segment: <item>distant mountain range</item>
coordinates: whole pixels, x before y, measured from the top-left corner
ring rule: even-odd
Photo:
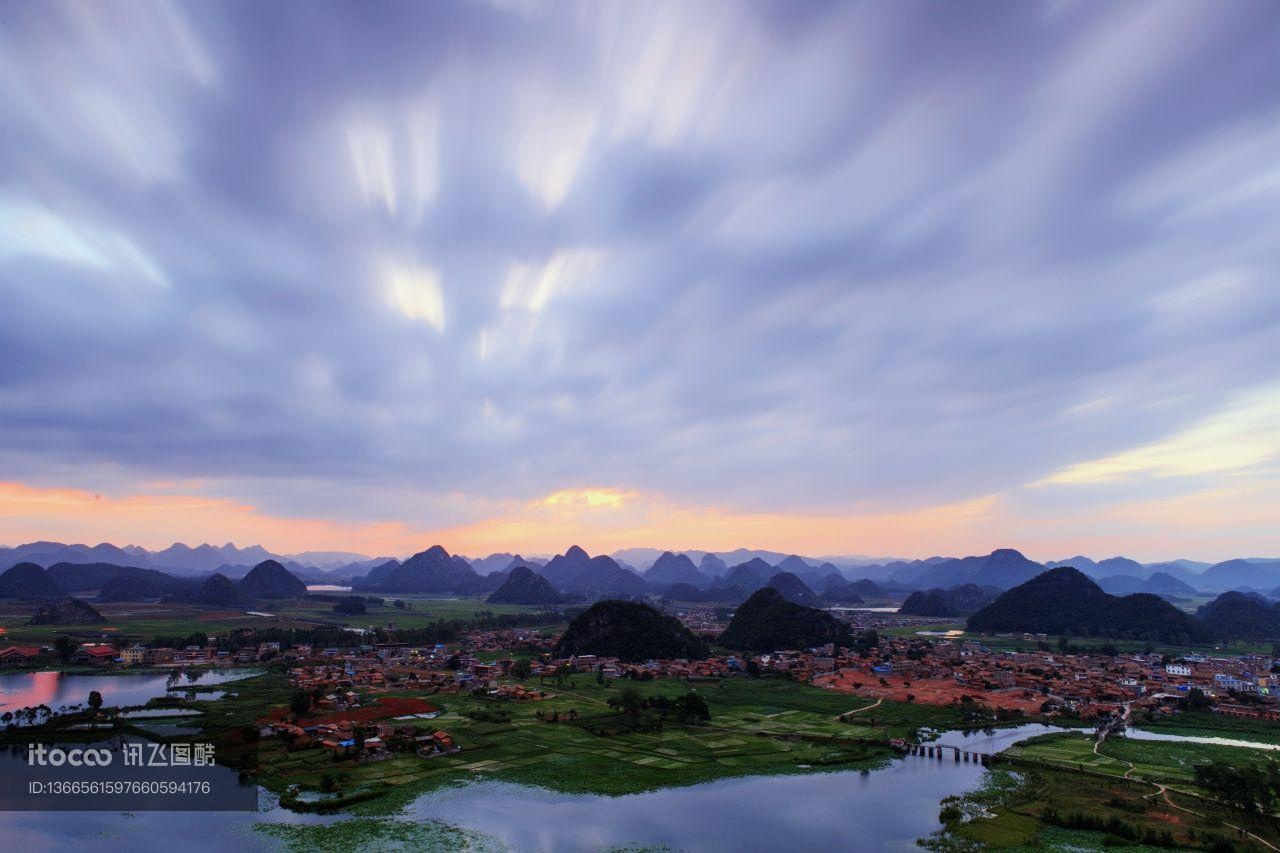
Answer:
[[[97,591],[97,600],[101,602],[144,601],[162,599],[201,603],[218,606],[249,604],[261,600],[297,599],[307,595],[306,584],[277,561],[268,559],[259,563],[237,582],[219,573],[196,577],[180,577],[153,569],[102,563],[57,563],[46,569],[35,563],[23,562],[0,572],[0,597],[38,602],[59,599],[70,594],[84,595]]]
[[[1189,584],[1166,572],[1156,572],[1145,578],[1133,575],[1117,575],[1100,578],[1096,581],[1102,589],[1110,594],[1123,595],[1142,592],[1168,596],[1176,596],[1195,595],[1198,591]]]
[[[1002,548],[985,555],[957,557],[937,556],[916,560],[877,560],[859,556],[815,557],[757,549],[665,551],[651,548],[632,548],[592,557],[577,546],[543,561],[505,552],[470,558],[427,550],[403,560],[344,551],[310,551],[277,555],[258,545],[248,546],[176,543],[156,552],[133,545],[119,546],[106,542],[93,545],[40,541],[0,549],[0,571],[24,562],[42,566],[99,564],[156,570],[178,577],[204,577],[213,572],[238,579],[262,562],[273,559],[305,583],[358,579],[363,588],[384,591],[484,594],[495,592],[515,565],[528,566],[547,579],[560,593],[593,596],[604,594],[639,595],[684,583],[701,591],[738,587],[748,596],[781,571],[791,574],[820,596],[848,581],[870,580],[884,593],[903,595],[912,590],[948,589],[966,584],[1007,590],[1049,569],[1070,566],[1101,584],[1104,590],[1119,593],[1145,592],[1173,596],[1233,590],[1257,591],[1268,594],[1280,587],[1280,558],[1236,558],[1213,564],[1184,559],[1145,564],[1122,555],[1096,559],[1081,555],[1038,564],[1014,549]]]
[[[575,545],[570,547],[565,553],[554,557],[539,571],[554,587],[562,592],[599,596],[603,595],[626,596],[644,594],[650,586],[637,574],[621,566],[613,558],[606,555],[589,556],[585,550]]]
[[[739,548],[731,551],[712,552],[699,550],[689,550],[673,552],[678,554],[682,553],[695,563],[701,571],[713,577],[726,571],[732,566],[758,559],[767,563],[772,567],[794,555],[768,550]],[[615,551],[611,555],[614,559],[633,567],[640,572],[647,572],[667,550],[653,548],[632,548]],[[877,558],[860,555],[841,555],[837,556],[800,557],[810,568],[817,568],[828,562],[840,570],[854,570],[861,566],[886,562],[889,558]],[[711,560],[708,565],[703,564],[709,556]]]
[[[203,544],[193,547],[179,542],[159,551],[151,551],[132,545],[121,547],[108,543],[89,545],[39,541],[11,548],[0,548],[0,570],[24,561],[47,567],[60,563],[79,564],[98,563],[160,570],[177,575],[198,575],[217,571],[236,576],[244,575],[253,567],[267,560],[275,560],[298,575],[322,575],[327,570],[316,563],[302,563],[288,556],[273,554],[257,544],[242,549],[231,543],[220,546]],[[324,563],[327,569],[346,568],[351,564]],[[319,555],[332,557],[336,552],[310,552]]]

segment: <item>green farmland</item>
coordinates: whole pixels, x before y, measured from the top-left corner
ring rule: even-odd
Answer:
[[[685,726],[668,719],[655,730],[597,733],[592,727],[614,728],[623,717],[608,707],[607,700],[621,691],[623,685],[600,685],[590,676],[576,676],[573,684],[527,683],[554,695],[540,701],[506,702],[460,695],[423,696],[445,709],[437,719],[411,721],[424,730],[446,729],[456,738],[463,751],[429,759],[405,756],[372,763],[334,762],[321,749],[286,751],[281,744],[264,741],[259,749],[263,781],[277,791],[296,784],[304,789],[317,789],[326,773],[339,780],[347,791],[398,788],[395,795],[362,808],[378,811],[431,786],[479,773],[563,791],[620,794],[695,783],[728,776],[872,767],[888,759],[885,728],[862,724],[856,715],[841,723],[834,717],[868,702],[784,682],[721,682],[692,687],[668,680],[628,684],[646,696],[662,694],[673,698],[694,689],[706,699],[713,715],[709,725]],[[543,723],[536,715],[567,717],[576,711],[574,722]],[[499,722],[476,720],[496,716],[508,718]]]
[[[508,614],[534,612],[539,608],[520,605],[487,604],[481,598],[446,599],[404,595],[395,597],[407,601],[408,609],[395,608],[392,598],[386,598],[384,605],[369,605],[367,613],[356,616],[344,616],[334,613],[332,603],[312,600],[262,605],[244,609],[215,608],[183,603],[90,603],[108,620],[103,624],[68,626],[35,626],[27,624],[37,609],[37,605],[0,598],[0,642],[29,643],[46,643],[64,634],[81,641],[122,639],[148,641],[157,636],[185,636],[198,631],[212,636],[244,628],[306,629],[327,626],[362,628],[384,627],[389,623],[408,629],[425,627],[439,621],[474,619],[481,614]]]

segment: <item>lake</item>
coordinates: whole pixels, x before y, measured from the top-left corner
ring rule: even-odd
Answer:
[[[223,684],[258,674],[259,670],[245,669],[211,670],[193,669],[184,672],[178,680],[171,682],[168,673],[139,673],[100,675],[79,675],[53,671],[0,673],[0,712],[43,704],[56,711],[62,705],[84,705],[91,690],[102,694],[105,706],[129,706],[145,704],[149,699],[171,695],[182,695],[185,687]],[[203,694],[193,693],[193,697],[198,698]]]
[[[984,772],[980,765],[906,756],[877,771],[747,777],[618,797],[562,794],[504,782],[478,781],[427,794],[408,806],[401,819],[435,819],[489,836],[510,849],[524,850],[585,851],[603,847],[642,844],[711,851],[818,849],[916,850],[915,840],[937,830],[940,799],[975,788]],[[272,849],[273,840],[251,829],[256,822],[301,824],[332,823],[342,818],[299,815],[280,809],[269,794],[260,794],[263,812],[186,813],[138,812],[126,818],[113,814],[81,812],[41,813],[0,813],[0,835],[15,848],[47,849],[72,845],[87,850],[169,851],[184,838],[200,838],[200,850]],[[1052,728],[1035,725],[983,735],[982,743],[997,749]]]
[[[978,764],[909,755],[877,771],[746,777],[617,797],[565,794],[504,782],[479,780],[423,795],[392,820],[437,820],[481,834],[512,850],[589,851],[610,847],[653,846],[719,853],[808,849],[919,850],[914,842],[938,829],[941,799],[975,789],[985,770]],[[0,813],[0,834],[12,849],[42,850],[72,846],[86,850],[168,851],[184,839],[199,839],[198,850],[227,851],[273,849],[277,842],[253,829],[254,823],[327,824],[343,821],[343,816],[300,815],[278,808],[274,796],[260,792],[260,812],[186,813],[139,812],[128,815],[82,812]],[[1019,727],[969,733],[946,732],[933,742],[980,752],[998,752],[1020,740],[1065,729],[1029,723]]]

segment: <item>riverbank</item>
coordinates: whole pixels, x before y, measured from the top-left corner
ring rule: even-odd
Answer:
[[[1016,837],[1029,844],[1054,827],[1050,796],[1127,820],[1145,831],[1169,820],[1181,845],[1199,846],[1176,826],[1196,827],[1199,838],[1213,835],[1212,821],[1199,825],[1170,805],[1133,805],[1164,784],[1186,784],[1187,766],[1178,780],[1125,772],[1154,762],[1119,753],[1131,748],[1173,755],[1187,745],[1108,742],[1095,754],[1090,738],[1016,720],[999,721],[981,706],[931,706],[854,697],[777,678],[739,678],[701,682],[600,680],[588,675],[525,682],[526,692],[542,698],[521,701],[468,694],[397,693],[424,698],[440,712],[434,717],[393,720],[424,732],[449,731],[462,751],[426,759],[403,752],[381,761],[336,761],[321,747],[295,748],[282,737],[259,738],[260,720],[273,709],[286,710],[293,694],[283,670],[270,669],[238,679],[225,697],[210,702],[206,691],[173,704],[163,678],[159,682],[163,705],[200,710],[200,717],[165,722],[199,725],[201,737],[216,743],[219,763],[246,772],[261,785],[271,805],[263,842],[316,850],[319,837],[339,839],[383,821],[385,840],[450,838],[478,849],[524,837],[521,827],[489,826],[487,812],[459,824],[458,790],[468,791],[465,801],[505,803],[502,809],[547,801],[548,814],[610,812],[621,799],[671,811],[687,796],[729,809],[712,790],[799,791],[815,777],[862,790],[863,800],[878,801],[864,786],[896,785],[897,773],[955,772],[928,808],[916,837],[929,837],[942,828],[943,798],[962,797],[987,777],[979,764],[908,756],[896,761],[888,748],[890,738],[922,739],[987,754],[999,753],[1015,741],[1052,731],[1052,736],[1009,750],[999,771],[1035,775],[1035,789],[1020,789],[1020,800],[944,831],[944,836],[991,844]],[[692,691],[705,700],[711,719],[695,724],[683,723],[656,708]],[[633,715],[610,706],[625,691],[635,691],[647,706]],[[307,812],[337,808],[339,815],[295,814],[280,806],[280,798]],[[1111,794],[1099,800],[1085,790],[1100,777]],[[164,738],[125,720],[120,731]],[[406,819],[425,821],[427,829],[405,830]],[[836,798],[831,807],[860,808],[857,802]],[[77,741],[101,736],[98,731],[77,730]],[[1055,831],[1079,833],[1087,830],[1059,825]],[[1047,744],[1067,751],[1055,757]],[[796,801],[815,802],[811,792]],[[439,812],[434,803],[453,804]]]
[[[1060,731],[1038,735],[1005,750],[992,774],[998,783],[943,804],[944,829],[929,841],[933,850],[963,850],[966,842],[1015,847],[1029,844],[1053,826],[1076,839],[1064,845],[1093,849],[1100,846],[1135,845],[1213,850],[1239,849],[1276,850],[1268,840],[1280,837],[1280,822],[1275,815],[1249,814],[1222,805],[1197,786],[1194,768],[1212,761],[1237,766],[1269,760],[1269,750],[1168,740],[1141,740],[1142,732],[1109,738],[1101,744],[1082,731]]]

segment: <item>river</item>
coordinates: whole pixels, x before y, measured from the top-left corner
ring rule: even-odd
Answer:
[[[646,846],[716,852],[801,849],[918,850],[914,842],[938,829],[941,799],[975,789],[985,770],[980,764],[907,756],[879,770],[736,778],[618,797],[566,794],[504,782],[480,779],[422,795],[393,820],[436,820],[477,833],[512,850],[586,852],[615,847]],[[255,823],[330,824],[347,818],[300,815],[279,808],[271,794],[259,792],[260,812],[184,813],[0,812],[0,834],[9,849],[42,850],[70,847],[87,850],[171,851],[177,844],[201,851],[242,851],[274,848],[278,842],[253,829]],[[975,733],[945,732],[934,742],[979,752],[998,752],[1023,739],[1064,729],[1036,723]],[[0,762],[22,760],[18,753],[0,756]]]
[[[493,781],[476,781],[424,795],[408,807],[401,819],[435,819],[488,836],[515,850],[585,851],[624,845],[653,845],[708,851],[849,848],[876,850],[912,850],[915,840],[937,830],[939,805],[942,798],[972,789],[980,781],[984,768],[974,764],[906,757],[876,771],[746,777],[618,797],[561,794],[541,789]],[[138,812],[128,815],[87,812],[0,812],[0,832],[10,849],[44,850],[71,846],[87,850],[167,851],[184,843],[196,850],[235,851],[273,848],[273,839],[252,830],[255,823],[331,823],[343,818],[293,814],[274,805],[274,797],[260,793],[263,812],[182,813]],[[983,743],[997,749],[1049,729],[1041,726],[1025,726],[985,736]],[[15,753],[0,760],[24,760]]]

